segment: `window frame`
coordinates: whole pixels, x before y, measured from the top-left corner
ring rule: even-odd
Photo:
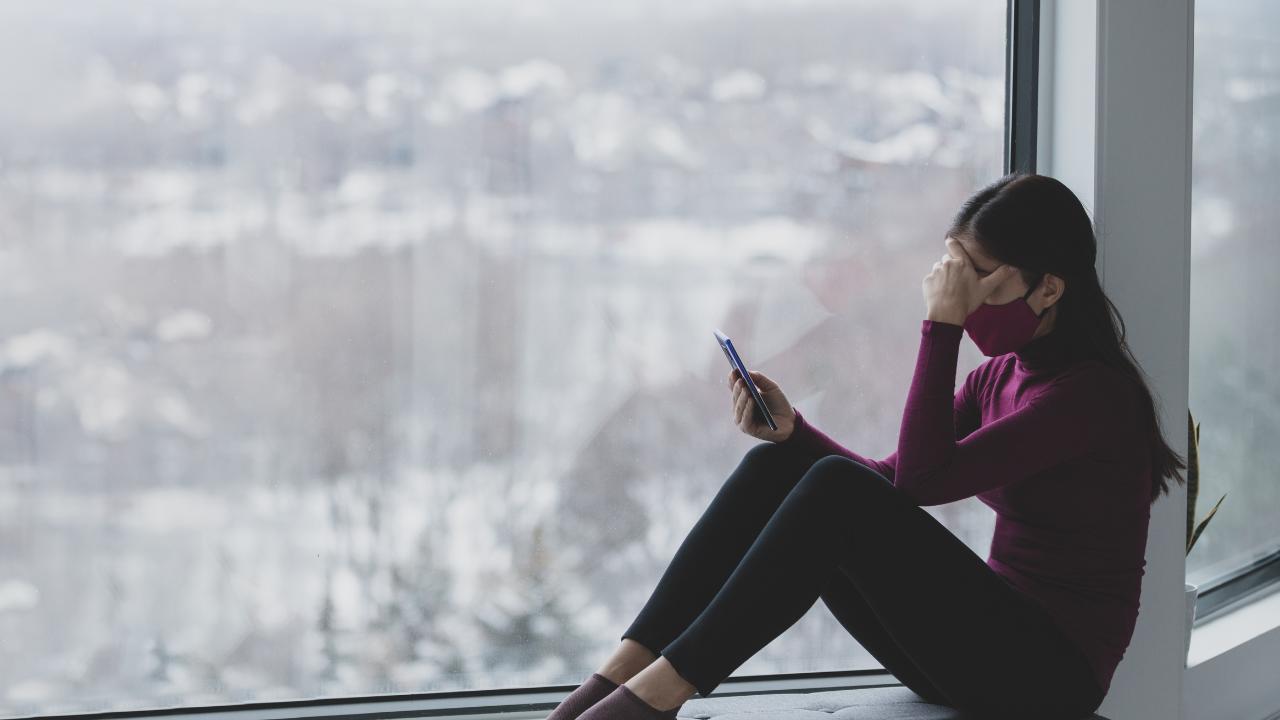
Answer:
[[[1197,627],[1221,616],[1261,595],[1275,591],[1280,582],[1280,545],[1262,556],[1248,561],[1215,577],[1198,584],[1193,627]]]
[[[1031,173],[1036,172],[1038,115],[1040,35],[1040,0],[1008,0],[1006,12],[1006,101],[1004,129],[1004,166],[1006,174],[1015,171]]]
[[[286,718],[309,718],[322,719],[351,717],[404,718],[410,717],[465,718],[469,720],[510,720],[545,717],[577,685],[561,684],[503,689],[399,693],[164,708],[122,710],[16,717],[11,720],[30,718],[80,720],[116,720],[171,717],[186,720],[282,720]],[[1036,170],[1039,75],[1040,0],[1006,0],[1005,77],[1005,104],[1003,172]],[[882,669],[764,674],[726,678],[715,697],[902,686],[892,674]]]

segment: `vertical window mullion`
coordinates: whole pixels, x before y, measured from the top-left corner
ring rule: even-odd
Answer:
[[[1006,59],[1006,105],[1004,138],[1005,172],[1019,171],[1032,172],[1036,171],[1037,125],[1037,108],[1040,0],[1008,0],[1007,8]]]

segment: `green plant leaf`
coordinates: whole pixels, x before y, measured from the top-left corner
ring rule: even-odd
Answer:
[[[1188,555],[1192,547],[1216,512],[1226,496],[1225,492],[1204,519],[1200,523],[1195,530],[1187,549]]]

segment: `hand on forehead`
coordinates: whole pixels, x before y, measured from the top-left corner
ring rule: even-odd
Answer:
[[[979,275],[988,275],[1002,264],[986,255],[976,243],[971,240],[957,238],[948,235],[945,243],[949,254],[962,259],[967,258]]]

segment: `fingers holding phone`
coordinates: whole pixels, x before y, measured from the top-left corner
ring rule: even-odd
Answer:
[[[779,442],[789,436],[794,426],[794,411],[776,383],[757,371],[749,370],[739,355],[731,339],[718,328],[712,331],[731,368],[730,377],[731,399],[736,424],[745,433],[760,439]]]
[[[735,423],[740,430],[746,434],[765,441],[780,442],[789,437],[794,427],[794,409],[778,384],[759,371],[749,370],[750,376],[777,426],[776,430],[769,427],[738,370],[735,368],[730,370],[728,378],[731,391],[731,405]]]

